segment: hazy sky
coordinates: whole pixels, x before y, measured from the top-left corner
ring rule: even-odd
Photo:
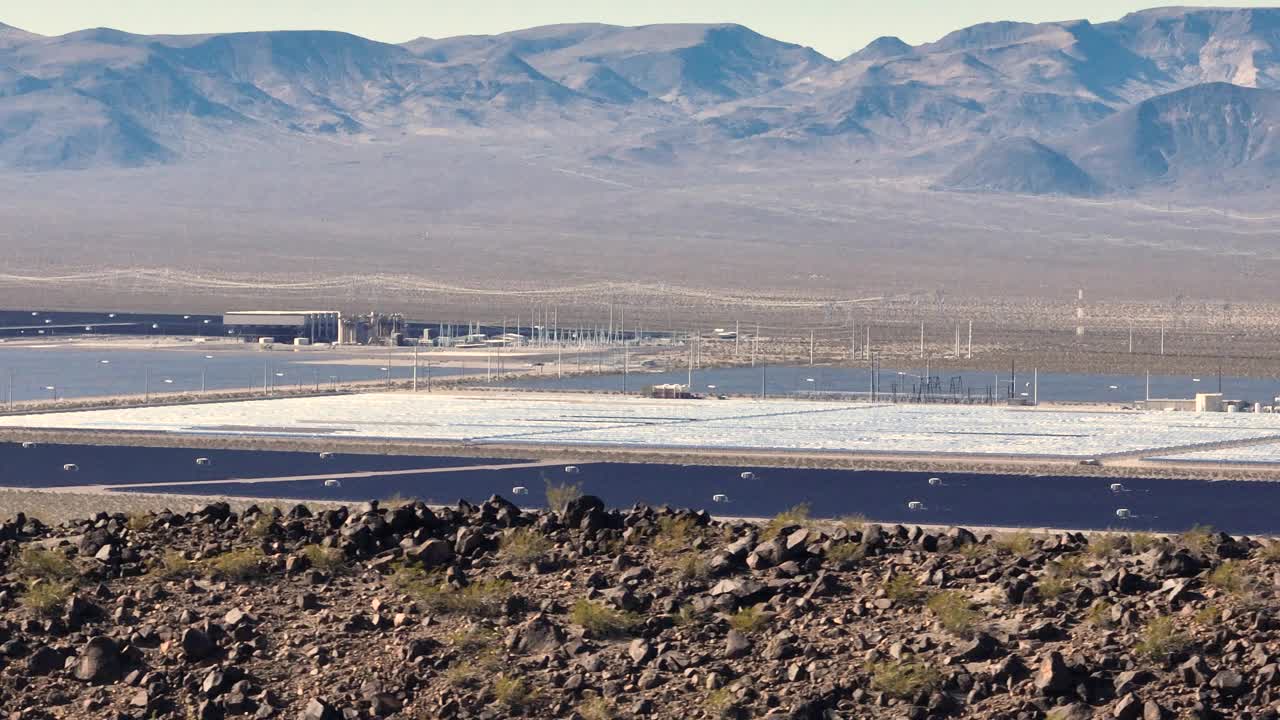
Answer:
[[[282,29],[336,29],[388,42],[402,42],[420,36],[442,37],[464,34],[490,34],[537,25],[589,21],[629,25],[671,22],[738,22],[772,37],[809,46],[839,59],[881,35],[896,35],[913,44],[934,40],[959,27],[989,20],[1045,21],[1084,18],[1097,21],[1110,20],[1151,4],[1124,0],[803,0],[442,0],[14,0],[0,7],[0,21],[49,36],[100,25],[143,34],[216,32]],[[1197,5],[1265,7],[1276,5],[1276,0],[1196,1]]]

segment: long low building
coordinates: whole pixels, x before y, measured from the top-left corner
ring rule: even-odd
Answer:
[[[282,341],[303,338],[311,342],[336,342],[339,338],[340,313],[336,311],[293,311],[256,310],[252,311],[234,311],[223,313],[223,323],[228,330],[240,335],[258,337],[272,337]]]

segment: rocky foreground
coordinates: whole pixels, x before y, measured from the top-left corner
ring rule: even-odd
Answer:
[[[811,520],[802,512],[787,513],[766,525],[715,521],[706,514],[645,507],[609,512],[596,497],[567,497],[555,512],[525,512],[501,498],[439,510],[417,503],[318,511],[250,508],[238,514],[219,502],[185,513],[107,515],[50,528],[21,516],[0,527],[0,718],[38,718],[431,718],[1000,718],[1041,719],[1275,718],[1280,707],[1280,622],[1275,618],[1280,546],[1198,530],[1168,540],[1144,535],[975,536],[962,528],[935,535],[919,528]]]

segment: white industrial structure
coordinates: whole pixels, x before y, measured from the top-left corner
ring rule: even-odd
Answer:
[[[319,342],[337,342],[339,338],[340,313],[336,311],[288,311],[257,310],[253,311],[234,311],[223,313],[223,323],[229,330],[254,337],[269,336],[276,338],[300,338],[312,343]]]

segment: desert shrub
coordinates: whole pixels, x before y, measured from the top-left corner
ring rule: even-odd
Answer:
[[[194,564],[179,551],[169,549],[150,567],[150,573],[159,578],[175,578],[188,576],[193,573],[195,569]]]
[[[773,517],[765,526],[762,532],[762,538],[768,540],[777,537],[783,528],[794,526],[802,526],[808,524],[810,520],[810,504],[802,503],[780,513]]]
[[[993,540],[997,551],[1020,557],[1030,554],[1034,547],[1032,535],[1026,531],[1017,531],[1019,532],[1001,534]]]
[[[585,720],[617,720],[621,717],[615,705],[609,699],[588,690],[584,695],[584,699],[577,709],[577,713]]]
[[[969,600],[961,593],[954,591],[944,591],[931,595],[926,604],[929,609],[937,618],[941,626],[949,632],[962,637],[968,637],[972,635],[979,619],[980,615]]]
[[[872,668],[872,687],[893,697],[908,700],[931,691],[939,686],[941,679],[940,673],[935,669],[922,663],[906,661],[876,663]]]
[[[1047,575],[1039,580],[1036,584],[1037,591],[1042,599],[1052,601],[1058,598],[1070,589],[1071,584],[1070,580],[1064,577],[1053,575]]]
[[[22,550],[13,568],[18,574],[26,578],[43,580],[53,582],[63,582],[72,580],[78,577],[79,573],[73,562],[62,553],[54,550],[32,547],[27,547]]]
[[[1250,583],[1247,567],[1239,561],[1228,560],[1221,563],[1208,574],[1206,581],[1209,585],[1229,593],[1240,593],[1247,589]]]
[[[398,508],[402,506],[412,504],[418,500],[412,497],[407,497],[397,491],[384,500],[379,501],[379,507],[390,509]]]
[[[1112,534],[1095,534],[1089,538],[1087,551],[1089,555],[1098,558],[1106,558],[1114,556],[1122,549],[1123,543],[1119,536]]]
[[[546,557],[551,551],[554,546],[553,542],[534,528],[516,528],[502,537],[500,543],[500,551],[503,556],[517,563],[526,564],[536,562]]]
[[[1183,546],[1190,550],[1198,552],[1206,552],[1212,549],[1212,544],[1214,531],[1210,526],[1204,525],[1195,525],[1178,536],[1178,542]]]
[[[1280,564],[1280,541],[1276,540],[1272,540],[1259,548],[1257,552],[1258,557],[1264,562],[1270,564]]]
[[[764,629],[768,625],[769,616],[758,608],[754,606],[740,608],[736,613],[729,616],[728,621],[731,628],[746,634],[756,633]]]
[[[1092,603],[1085,615],[1085,622],[1090,625],[1097,628],[1106,628],[1112,625],[1111,612],[1113,604],[1108,601],[1103,599],[1099,599]]]
[[[1218,608],[1212,604],[1208,604],[1196,612],[1193,617],[1194,621],[1203,626],[1209,628],[1213,628],[1219,620],[1220,612]]]
[[[269,513],[260,513],[255,518],[253,522],[246,531],[249,537],[261,539],[270,535],[274,523],[274,519]]]
[[[562,484],[556,484],[546,479],[545,484],[548,508],[556,513],[563,512],[569,503],[583,495],[581,484],[566,483]]]
[[[1047,567],[1048,574],[1056,578],[1079,578],[1086,575],[1085,564],[1084,558],[1081,555],[1075,554],[1061,556]]]
[[[238,550],[233,550],[210,559],[207,563],[208,573],[213,576],[228,580],[245,581],[260,577],[263,573],[261,563],[265,556],[259,548],[245,548]]]
[[[61,611],[72,592],[74,585],[68,581],[39,581],[31,584],[21,597],[20,602],[25,609],[36,615],[50,617],[58,615]]]
[[[1140,655],[1152,660],[1163,660],[1185,649],[1189,644],[1189,638],[1179,630],[1175,619],[1168,616],[1161,616],[1152,619],[1143,629],[1138,642],[1135,646],[1135,651]]]
[[[535,693],[529,684],[523,679],[501,674],[493,679],[492,690],[496,702],[509,710],[518,711],[530,705],[535,700]]]
[[[866,516],[858,514],[852,514],[841,517],[838,522],[845,529],[850,533],[861,532],[869,522]]]
[[[455,631],[447,636],[447,644],[464,657],[471,657],[495,651],[500,635],[493,629],[480,625],[471,625]]]
[[[703,556],[697,553],[685,553],[672,562],[671,566],[682,579],[689,580],[697,580],[707,578],[710,573],[709,563]]]
[[[496,672],[498,665],[496,658],[487,657],[461,660],[450,665],[442,674],[446,682],[453,687],[476,687]]]
[[[700,619],[700,614],[691,604],[686,604],[681,606],[677,612],[673,614],[672,619],[675,625],[681,627],[691,626],[697,624]]]
[[[571,622],[581,627],[594,637],[605,638],[624,635],[640,622],[636,615],[584,599],[580,599],[573,606],[570,617]]]
[[[861,544],[849,542],[843,542],[832,545],[825,553],[826,559],[838,565],[846,565],[854,561],[861,548]]]
[[[704,709],[711,718],[732,718],[736,712],[737,706],[736,701],[731,691],[727,688],[720,688],[709,693],[703,703]]]
[[[347,559],[344,552],[336,548],[325,547],[317,544],[310,544],[301,548],[300,555],[306,559],[311,567],[332,574],[337,572],[346,567]]]
[[[988,543],[971,543],[960,546],[956,552],[967,559],[972,561],[981,559],[987,557],[993,553],[994,549],[992,545]]]
[[[149,513],[137,512],[129,515],[126,521],[126,528],[131,531],[137,533],[146,530],[151,526],[154,516]]]
[[[1137,554],[1142,554],[1153,548],[1162,540],[1152,533],[1146,532],[1138,532],[1130,535],[1129,540],[1131,550]]]
[[[689,548],[691,544],[698,535],[698,526],[694,517],[684,516],[682,517],[665,517],[659,518],[658,529],[653,540],[654,549],[665,553],[672,553],[681,552]]]
[[[884,584],[885,596],[897,602],[909,603],[917,600],[921,592],[919,584],[915,577],[905,573],[900,573],[891,576]]]
[[[493,617],[502,613],[504,604],[513,593],[511,582],[504,580],[479,580],[458,588],[445,582],[442,576],[429,576],[416,568],[401,567],[392,575],[392,584],[407,594],[427,611],[436,614],[457,614],[475,617]]]

